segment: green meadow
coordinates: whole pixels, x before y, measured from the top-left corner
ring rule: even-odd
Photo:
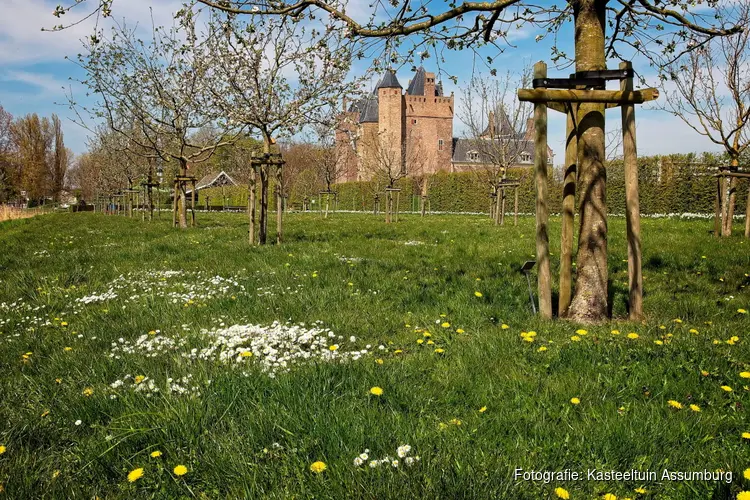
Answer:
[[[45,215],[0,225],[0,498],[290,498],[434,498],[521,499],[568,498],[729,499],[750,487],[742,472],[750,468],[750,313],[750,243],[739,236],[719,240],[711,236],[712,220],[643,219],[645,322],[627,323],[627,272],[624,218],[609,219],[610,323],[583,326],[563,320],[541,321],[532,313],[522,263],[534,258],[534,218],[520,217],[518,226],[494,227],[488,217],[461,215],[428,216],[404,215],[391,226],[372,214],[287,214],[284,245],[249,248],[244,214],[197,214],[198,227],[182,231],[170,227],[171,213],[150,222],[96,213]],[[513,476],[517,468],[529,471],[655,471],[658,479],[524,481]],[[732,481],[662,480],[664,471],[731,471]],[[558,267],[559,219],[551,218],[552,274]]]

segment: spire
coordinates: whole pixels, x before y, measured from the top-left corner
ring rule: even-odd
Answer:
[[[381,88],[397,88],[401,89],[402,87],[398,81],[395,71],[391,69],[387,69],[384,74],[376,86],[376,91]]]

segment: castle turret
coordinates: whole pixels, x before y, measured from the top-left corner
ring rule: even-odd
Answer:
[[[393,70],[387,70],[376,87],[378,99],[378,128],[381,160],[391,164],[387,166],[394,174],[397,164],[403,169],[403,161],[405,134],[405,110],[402,93],[402,88]],[[387,165],[380,165],[379,168],[383,168]]]

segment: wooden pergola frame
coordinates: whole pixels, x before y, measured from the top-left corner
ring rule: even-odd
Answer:
[[[633,90],[632,62],[622,62],[617,71],[586,72],[602,74],[599,85],[603,87],[606,79],[620,79],[620,91],[612,91],[600,89],[587,90],[590,80],[583,85],[573,76],[569,81],[557,80],[575,88],[554,89],[540,88],[518,90],[518,100],[534,103],[535,137],[536,231],[536,254],[539,267],[538,272],[539,313],[544,318],[552,318],[552,307],[549,253],[547,189],[547,109],[564,113],[567,117],[565,170],[563,193],[560,270],[559,316],[566,316],[571,303],[572,290],[573,224],[574,220],[578,157],[578,134],[575,115],[578,103],[604,103],[606,109],[620,106],[622,113],[623,150],[624,158],[628,255],[629,315],[632,321],[643,317],[642,299],[643,287],[640,227],[635,116],[635,105],[659,98],[658,89]],[[540,61],[534,65],[534,83],[547,81],[547,65]]]
[[[277,223],[276,231],[277,239],[277,244],[282,244],[282,221],[283,207],[282,184],[282,170],[285,163],[280,152],[274,153],[266,153],[260,154],[253,152],[251,155],[251,166],[253,170],[252,181],[250,188],[248,199],[248,214],[250,221],[250,229],[249,238],[250,244],[254,244],[254,236],[256,215],[255,212],[255,184],[256,172],[260,171],[263,176],[263,166],[276,166],[275,177],[276,183],[275,190],[277,205],[277,211],[276,215]],[[260,229],[259,230],[261,243],[265,241],[267,232],[267,221],[263,211],[261,211]],[[262,204],[267,195],[266,191],[262,188],[261,193],[261,200]]]
[[[717,187],[715,207],[714,230],[714,236],[720,236],[721,232],[721,228],[722,208],[724,193],[723,194],[722,181],[726,178],[746,178],[750,181],[750,172],[742,171],[733,169],[732,167],[725,166],[723,167],[719,167],[719,172],[713,176],[717,178]],[[749,208],[746,216],[750,216],[750,210]],[[750,208],[750,199],[747,204]],[[750,237],[746,231],[746,237]]]

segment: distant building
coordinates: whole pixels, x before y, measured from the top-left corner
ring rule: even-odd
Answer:
[[[371,163],[389,161],[408,174],[427,174],[451,169],[454,96],[443,96],[442,84],[435,81],[435,75],[420,67],[404,92],[393,70],[387,70],[374,89],[373,93],[354,103],[343,112],[340,124],[336,131],[336,141],[340,159],[345,166],[338,182],[366,180],[372,177],[373,169],[368,167]]]
[[[349,105],[345,102],[335,134],[336,146],[340,165],[338,182],[368,180],[387,163],[387,168],[410,175],[432,174],[439,171],[452,172],[466,171],[493,164],[492,155],[488,153],[499,144],[517,153],[514,167],[532,166],[534,159],[534,136],[533,119],[526,120],[526,131],[516,131],[501,108],[490,114],[488,126],[480,137],[472,139],[453,138],[454,96],[444,97],[441,82],[436,82],[435,75],[420,66],[404,92],[393,70],[387,70],[380,79],[372,93]],[[549,164],[553,165],[553,151],[548,148]]]

